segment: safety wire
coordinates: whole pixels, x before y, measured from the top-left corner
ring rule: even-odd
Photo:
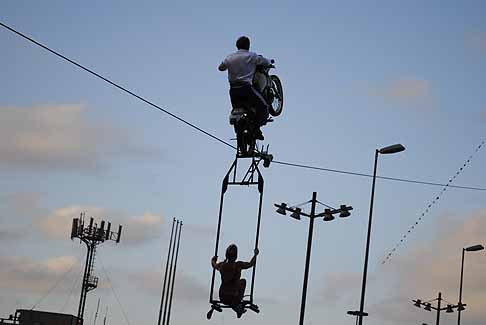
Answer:
[[[130,322],[118,296],[111,281],[107,271],[104,266],[102,260],[99,258],[100,263],[106,278],[110,287],[119,306],[122,312],[124,318],[127,324],[130,325]]]
[[[31,308],[30,310],[34,310],[39,304],[57,288],[64,280],[67,276],[69,274],[70,274],[77,262],[77,259],[75,259],[70,266],[57,280],[46,292]]]
[[[184,119],[126,88],[73,60],[26,35],[5,24],[0,21],[0,25],[6,29],[36,45],[66,61],[91,74],[130,95],[157,109],[162,112],[198,131],[223,144],[231,148],[236,150],[235,146],[188,121]],[[336,173],[364,177],[374,177],[371,174],[361,173],[322,167],[296,163],[273,160],[272,163],[292,167]],[[445,184],[409,179],[381,176],[376,176],[377,178],[387,180],[411,183],[434,186],[447,186]],[[479,191],[486,191],[486,188],[467,186],[463,186],[447,184],[449,187]]]
[[[412,233],[416,229],[419,224],[423,222],[425,217],[429,214],[433,206],[441,199],[442,195],[446,192],[448,188],[452,187],[451,185],[461,173],[464,169],[471,161],[474,156],[481,148],[485,143],[484,139],[476,148],[475,150],[467,159],[463,164],[456,172],[453,177],[450,178],[445,186],[441,190],[429,203],[418,218],[416,220],[401,237],[401,238],[389,252],[381,262],[382,265],[387,263],[401,246],[403,245],[406,240]]]
[[[82,271],[82,268],[80,268],[77,273],[73,282],[73,284],[70,290],[69,296],[68,297],[64,303],[61,309],[61,313],[62,312],[65,310],[69,303],[73,295],[75,290],[78,286],[83,278],[80,276]]]

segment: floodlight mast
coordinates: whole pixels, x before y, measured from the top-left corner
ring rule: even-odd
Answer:
[[[105,227],[105,220],[100,221],[100,226],[95,222],[93,217],[90,218],[88,227],[85,227],[85,213],[81,213],[79,218],[74,218],[72,224],[71,235],[71,239],[78,238],[87,245],[87,252],[80,298],[78,313],[78,325],[82,325],[87,294],[90,291],[95,289],[98,284],[98,278],[92,275],[97,246],[105,241],[111,240],[119,243],[121,236],[122,225],[120,225],[117,233],[111,231],[111,224],[109,221],[106,230]]]

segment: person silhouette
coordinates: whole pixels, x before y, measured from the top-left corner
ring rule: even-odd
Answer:
[[[240,36],[236,42],[237,51],[228,55],[218,66],[218,71],[228,71],[228,79],[230,86],[230,97],[233,110],[239,108],[246,103],[251,105],[255,109],[257,130],[255,135],[258,140],[265,140],[260,127],[266,124],[269,116],[269,111],[268,104],[261,94],[253,85],[253,81],[257,66],[268,66],[272,64],[269,59],[250,51],[250,39],[245,36]]]
[[[211,262],[212,267],[220,272],[221,276],[221,284],[219,292],[220,301],[229,306],[237,313],[237,317],[240,318],[242,314],[246,312],[246,310],[242,301],[243,299],[246,287],[246,280],[241,278],[241,271],[255,266],[256,262],[256,258],[259,253],[258,249],[254,249],[254,255],[249,262],[237,261],[238,247],[234,244],[230,244],[226,250],[225,256],[225,260],[221,262],[217,263],[217,256],[212,257]]]

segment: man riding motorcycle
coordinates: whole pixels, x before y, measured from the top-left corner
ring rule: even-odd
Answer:
[[[255,120],[257,128],[255,138],[260,140],[264,139],[260,127],[266,124],[269,116],[268,104],[259,92],[253,87],[253,79],[257,66],[267,66],[271,65],[271,61],[265,57],[249,51],[250,47],[250,42],[249,38],[245,36],[240,36],[236,42],[237,51],[228,55],[218,67],[219,72],[228,70],[228,78],[230,86],[230,96],[233,109],[245,107],[249,106],[255,109]]]

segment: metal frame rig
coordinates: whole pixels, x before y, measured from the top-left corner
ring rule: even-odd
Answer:
[[[88,292],[97,288],[99,278],[91,274],[94,272],[94,264],[97,246],[105,241],[111,240],[119,244],[121,236],[122,227],[120,224],[117,232],[111,232],[111,222],[107,222],[107,227],[105,230],[105,222],[103,219],[98,228],[98,224],[94,223],[94,219],[91,217],[88,225],[85,227],[85,214],[81,213],[80,217],[73,219],[71,234],[71,241],[75,238],[79,238],[81,242],[85,243],[87,247],[87,253],[80,298],[78,313],[78,319],[81,325],[84,321],[83,318],[87,294]]]
[[[266,150],[256,151],[252,156],[243,155],[237,152],[236,157],[223,179],[221,192],[219,212],[215,250],[215,256],[218,255],[222,218],[223,210],[224,196],[227,191],[229,186],[257,186],[259,194],[259,204],[256,229],[255,244],[255,249],[258,249],[263,199],[264,179],[259,169],[259,165],[262,161],[264,167],[268,168],[273,158],[272,154],[268,154],[268,146]],[[213,268],[209,300],[211,308],[207,314],[207,318],[210,319],[214,311],[222,312],[223,308],[231,308],[234,306],[229,306],[214,298],[214,293],[216,270]],[[252,270],[252,275],[250,289],[250,295],[246,295],[247,299],[243,299],[242,303],[245,310],[249,309],[256,313],[260,312],[259,308],[254,302],[254,289],[256,269],[256,264]],[[238,172],[238,159],[251,159],[250,164],[246,171],[240,174]]]

